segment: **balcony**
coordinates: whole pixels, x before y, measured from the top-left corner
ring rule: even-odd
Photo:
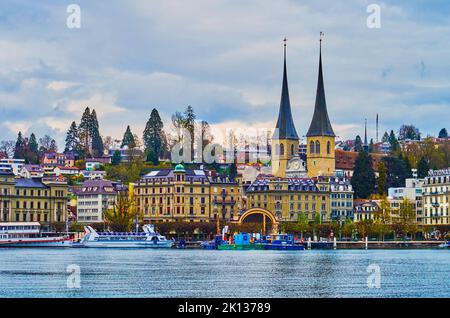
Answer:
[[[213,199],[213,203],[216,204],[227,204],[234,205],[236,203],[235,199],[228,199],[224,198],[220,199],[216,198],[218,199]]]

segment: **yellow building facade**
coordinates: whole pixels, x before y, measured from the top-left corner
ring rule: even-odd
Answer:
[[[422,196],[423,194],[423,225],[450,225],[450,168],[434,171],[430,171],[424,182]]]
[[[174,169],[152,171],[132,186],[134,193],[135,206],[137,210],[143,217],[145,221],[162,222],[209,222],[217,219],[231,221],[237,218],[242,208],[241,178],[239,174],[234,178],[210,175],[206,171],[185,169],[181,164]]]
[[[51,231],[53,223],[65,222],[67,217],[67,184],[63,179],[49,178],[15,178],[14,175],[2,174],[0,177],[0,222],[40,222],[44,231]]]
[[[261,208],[272,212],[276,218],[278,222],[297,222],[299,219],[302,212],[309,222],[314,222],[319,215],[321,222],[330,222],[330,191],[328,183],[317,183],[310,179],[294,179],[296,178],[283,179],[275,178],[259,178],[248,188],[246,193],[248,209]]]

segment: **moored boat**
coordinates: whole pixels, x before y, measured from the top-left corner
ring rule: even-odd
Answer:
[[[450,248],[450,241],[446,241],[438,246],[441,248]]]
[[[217,245],[217,249],[220,250],[260,250],[264,249],[262,244],[256,243],[251,240],[251,235],[247,233],[240,233],[238,234],[234,234],[233,239],[233,243],[231,244],[227,243],[229,242],[223,241]]]
[[[265,250],[304,250],[305,248],[303,244],[296,244],[294,239],[294,235],[290,234],[274,234],[276,235],[265,236],[260,242],[263,246]]]
[[[251,235],[247,233],[242,233],[233,235],[233,243],[228,244],[230,243],[223,241],[219,244],[216,242],[217,249],[222,250],[304,250],[305,248],[303,244],[296,244],[294,240],[294,236],[290,234],[279,234],[264,236],[262,238],[253,240]]]
[[[6,222],[4,223],[0,223],[0,247],[71,247],[72,239],[68,236],[54,236],[49,233],[45,234],[40,231],[40,222]]]
[[[166,237],[161,235],[155,231],[153,225],[143,225],[143,232],[97,232],[90,226],[85,226],[85,235],[76,247],[89,247],[102,248],[171,248],[174,241],[166,239]]]

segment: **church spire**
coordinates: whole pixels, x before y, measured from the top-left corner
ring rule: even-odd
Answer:
[[[286,43],[287,39],[284,37],[284,61],[283,78],[281,98],[278,118],[274,134],[273,139],[289,139],[298,140],[299,138],[296,131],[293,120],[292,115],[289,94],[287,77],[286,56]]]
[[[365,119],[365,127],[364,142],[363,147],[364,151],[368,152],[369,147],[367,139],[367,119]]]
[[[321,51],[323,34],[324,33],[320,32],[320,43],[319,64],[318,81],[316,95],[315,107],[312,121],[306,136],[329,136],[336,137],[333,130],[328,116],[325,95],[323,80],[322,63]]]

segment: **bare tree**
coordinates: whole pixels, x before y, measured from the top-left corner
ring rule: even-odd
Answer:
[[[112,147],[114,145],[114,141],[112,137],[110,136],[106,136],[103,140],[104,149],[105,149],[107,153]]]
[[[15,145],[15,141],[13,140],[6,140],[4,141],[0,141],[0,152],[4,153],[9,157],[7,158],[12,158],[14,153]]]
[[[180,142],[182,140],[183,136],[183,130],[185,121],[184,117],[182,113],[177,111],[172,116],[171,121],[172,119],[173,130],[174,132],[173,141],[178,142]]]

